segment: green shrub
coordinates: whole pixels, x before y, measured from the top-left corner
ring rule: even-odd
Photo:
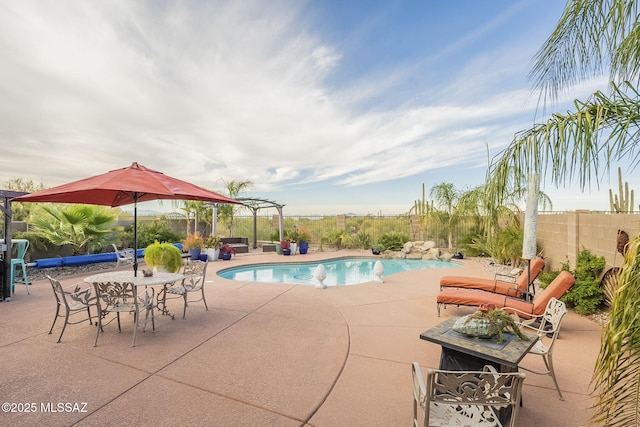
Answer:
[[[359,248],[364,249],[369,249],[371,246],[372,239],[370,234],[366,232],[362,231],[361,231],[355,235],[352,239],[353,243]]]
[[[487,240],[481,240],[481,238],[477,238],[471,243],[466,246],[473,253],[484,254],[490,256],[495,259],[497,263],[508,265],[517,265],[522,253],[523,239],[523,230],[518,226],[512,225],[501,229],[493,236]]]
[[[605,295],[603,291],[599,286],[599,282],[597,279],[604,269],[606,264],[604,257],[599,257],[594,255],[586,249],[582,249],[579,254],[576,263],[576,267],[574,274],[576,281],[568,294],[564,296],[564,300],[574,306],[577,312],[584,315],[588,315],[594,313],[598,307],[604,300]]]
[[[551,281],[553,281],[562,270],[570,271],[576,280],[574,285],[570,289],[568,293],[561,298],[572,307],[580,314],[585,315],[593,314],[604,300],[605,295],[599,284],[598,278],[606,266],[606,262],[604,258],[593,255],[590,251],[583,249],[580,252],[576,261],[576,269],[571,272],[568,261],[562,264],[561,270],[540,274],[539,278],[542,283],[541,288],[546,288]]]
[[[181,241],[183,237],[172,231],[168,222],[166,221],[154,221],[138,224],[138,248],[146,247],[156,241],[173,243]]]
[[[349,243],[349,237],[345,230],[332,229],[324,232],[321,237],[320,241],[320,245],[319,249],[322,250],[323,248],[323,244],[327,244],[335,246],[339,251],[344,245]]]
[[[396,251],[401,250],[405,243],[406,243],[410,240],[408,235],[404,233],[396,232],[391,232],[383,234],[378,238],[377,243],[382,245],[388,250]]]

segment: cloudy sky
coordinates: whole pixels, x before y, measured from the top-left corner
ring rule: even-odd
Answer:
[[[405,213],[420,196],[423,182],[428,189],[441,182],[453,182],[459,190],[483,183],[489,157],[504,149],[516,133],[542,120],[527,76],[533,56],[555,26],[565,4],[558,0],[359,1],[325,0],[248,0],[228,1],[0,0],[0,183],[19,176],[49,187],[126,166],[134,162],[221,192],[225,181],[249,179],[255,186],[243,195],[267,198],[286,205],[285,214],[338,213]],[[605,182],[589,195],[543,186],[553,199],[555,209],[609,209],[607,189],[618,182]],[[573,89],[564,99],[584,98],[595,89],[606,90],[606,78]]]

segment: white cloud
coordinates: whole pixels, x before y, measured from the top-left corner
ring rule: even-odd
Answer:
[[[304,2],[287,1],[199,2],[153,2],[60,0],[55,2],[0,0],[0,94],[5,101],[0,107],[0,139],[4,155],[0,162],[0,180],[30,174],[50,186],[128,165],[133,161],[216,190],[223,187],[222,181],[252,179],[256,191],[272,191],[326,181],[335,184],[351,186],[396,179],[454,165],[478,166],[486,162],[486,144],[495,150],[510,142],[515,132],[526,127],[533,116],[533,107],[523,105],[528,92],[521,88],[495,89],[497,74],[491,60],[469,60],[469,66],[457,70],[450,83],[433,89],[429,104],[420,98],[423,86],[407,102],[383,102],[405,79],[422,72],[427,60],[370,71],[350,86],[327,85],[326,80],[341,66],[345,53],[308,28]],[[449,47],[441,55],[459,52],[472,38],[490,30],[514,11],[509,11]],[[359,107],[364,100],[381,99],[380,103]]]

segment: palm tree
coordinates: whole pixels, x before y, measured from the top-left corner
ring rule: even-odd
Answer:
[[[611,85],[609,94],[598,91],[585,101],[575,101],[575,111],[564,114],[554,114],[544,123],[517,134],[512,142],[495,160],[488,172],[487,186],[493,202],[499,202],[505,196],[505,182],[522,183],[528,173],[539,173],[558,186],[577,178],[583,190],[615,161],[623,158],[632,160],[633,167],[640,161],[639,153],[640,95],[636,89],[640,75],[640,30],[637,0],[570,0],[556,28],[537,54],[531,76],[540,90],[540,101],[556,100],[559,92],[587,78],[599,75],[605,67],[609,67]],[[635,236],[620,271],[618,291],[614,295],[609,324],[604,327],[602,341],[592,380],[593,393],[598,396],[592,421],[609,426],[640,425],[640,323],[640,258],[639,254],[640,236]]]
[[[37,210],[33,213],[34,218],[30,225],[30,229],[34,235],[43,239],[57,246],[70,245],[73,249],[74,255],[86,253],[102,248],[112,229],[111,225],[117,216],[112,209],[103,206],[87,205],[57,205],[40,205],[41,210]]]
[[[233,237],[233,228],[234,216],[237,211],[243,207],[237,207],[234,205],[226,204],[218,207],[218,217],[228,224],[227,225],[229,232],[229,237]],[[243,191],[251,188],[253,184],[250,180],[238,181],[233,180],[225,183],[228,197],[235,199]]]
[[[446,227],[447,233],[448,248],[450,252],[453,251],[453,230],[467,211],[465,205],[459,203],[461,194],[452,183],[443,183],[432,186],[430,191],[430,195],[434,200],[435,209],[431,213],[437,221]]]

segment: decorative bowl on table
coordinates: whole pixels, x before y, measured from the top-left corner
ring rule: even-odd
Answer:
[[[452,328],[456,332],[469,336],[484,339],[489,339],[499,333],[499,326],[498,326],[488,318],[478,317],[474,317],[475,314],[470,314],[457,319]]]
[[[496,309],[492,304],[481,305],[476,312],[457,319],[452,328],[456,332],[469,336],[484,339],[489,339],[498,335],[498,343],[504,342],[503,332],[507,332],[515,335],[518,339],[529,340],[529,338],[521,331],[519,326],[511,315],[507,311]]]

